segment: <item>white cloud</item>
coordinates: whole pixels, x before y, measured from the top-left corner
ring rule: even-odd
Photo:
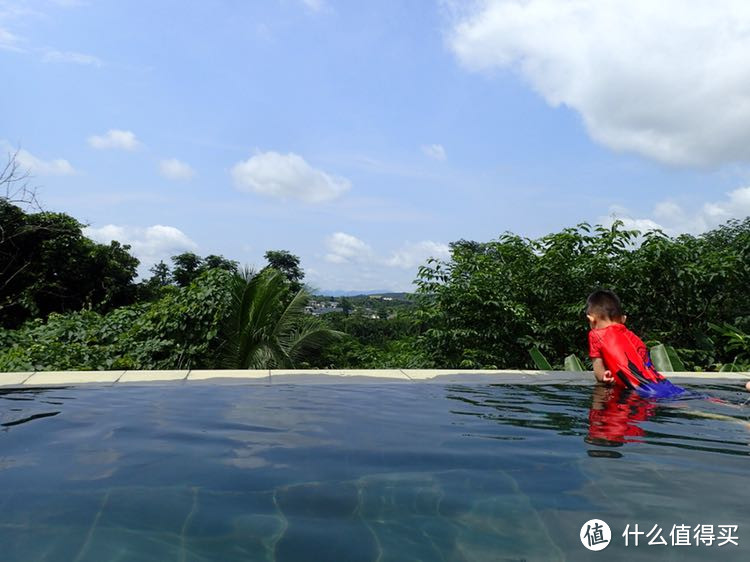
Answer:
[[[140,144],[133,132],[124,130],[110,129],[106,134],[98,136],[94,134],[88,138],[89,145],[96,149],[119,149],[132,151],[138,148]]]
[[[723,201],[708,203],[705,204],[701,212],[705,217],[708,223],[714,225],[724,222],[732,218],[743,218],[750,215],[750,187],[743,187],[732,191],[727,194],[727,199]]]
[[[691,212],[686,210],[679,204],[671,200],[662,201],[656,204],[650,217],[635,217],[626,209],[618,207],[610,209],[611,213],[609,217],[599,217],[599,223],[609,226],[616,219],[622,220],[626,228],[635,228],[642,231],[658,228],[671,235],[686,233],[695,235],[700,234],[718,226],[733,218],[740,219],[750,216],[750,187],[742,187],[727,193],[724,199],[705,203],[699,208]]]
[[[301,157],[293,153],[284,155],[271,151],[257,154],[246,160],[238,163],[230,171],[237,189],[283,199],[296,199],[309,203],[318,203],[337,198],[350,189],[351,184],[347,179],[331,175],[312,167]]]
[[[88,3],[83,0],[52,0],[53,3],[59,6],[66,8],[74,8],[84,6]]]
[[[328,252],[325,256],[325,260],[332,263],[342,263],[361,262],[370,259],[372,255],[372,249],[363,241],[354,236],[341,232],[336,232],[327,238],[325,243]]]
[[[82,65],[102,66],[102,60],[92,55],[74,52],[64,52],[52,50],[45,53],[42,60],[45,62],[60,63],[70,63]]]
[[[19,42],[19,38],[15,35],[6,29],[0,27],[0,49],[19,52],[23,50],[18,46]]]
[[[740,0],[724,0],[713,2],[685,2],[681,0],[573,0],[480,0],[467,12],[457,8],[448,37],[449,45],[463,65],[472,70],[512,69],[518,71],[551,106],[565,105],[579,112],[591,138],[615,150],[634,152],[667,164],[698,166],[750,160],[750,65],[746,64],[750,46],[750,3]]]
[[[305,6],[311,10],[316,12],[322,10],[325,4],[323,0],[302,0],[302,2]]]
[[[195,251],[199,247],[187,235],[177,228],[171,226],[157,225],[146,227],[121,226],[110,224],[98,228],[88,227],[84,228],[84,234],[95,241],[106,244],[113,240],[130,245],[132,254],[136,256],[141,262],[140,272],[144,276],[149,268],[161,260],[168,262],[170,257],[186,251]]]
[[[635,218],[630,215],[629,211],[623,209],[616,211],[611,211],[610,215],[606,217],[600,217],[597,222],[604,226],[609,227],[617,220],[622,221],[624,229],[635,229],[643,233],[652,230],[661,230],[668,234],[675,234],[672,230],[660,223],[648,218]]]
[[[424,264],[428,258],[448,259],[450,256],[450,247],[446,244],[436,242],[427,240],[414,243],[406,243],[385,260],[385,265],[407,269],[412,269]]]
[[[62,176],[75,174],[75,171],[71,164],[65,159],[55,159],[47,161],[37,158],[26,150],[20,149],[16,155],[17,160],[21,167],[30,170],[31,173],[42,176]]]
[[[439,144],[423,145],[422,150],[425,155],[431,158],[438,160],[443,160],[446,158],[446,154],[445,150],[443,146]]]
[[[323,257],[329,265],[318,272],[313,268],[306,268],[310,283],[317,288],[325,290],[374,290],[411,291],[417,267],[424,264],[429,257],[448,259],[451,251],[447,244],[426,240],[413,243],[406,242],[393,251],[386,255],[376,253],[366,242],[352,235],[340,231],[326,237],[325,246],[327,253]]]
[[[331,263],[343,264],[348,263],[364,263],[406,269],[415,268],[425,263],[428,258],[433,257],[441,259],[446,259],[450,257],[450,247],[446,244],[427,240],[414,243],[406,242],[386,258],[377,256],[366,242],[354,236],[342,232],[338,232],[333,234],[326,239],[325,245],[328,252],[325,256],[325,260]]]
[[[9,154],[15,154],[16,160],[21,169],[25,170],[34,175],[45,176],[57,176],[72,175],[76,173],[75,169],[67,160],[59,158],[45,161],[37,157],[24,149],[15,149],[6,141],[0,141],[0,147]]]
[[[160,163],[160,174],[164,177],[171,180],[189,180],[196,174],[190,165],[175,158],[162,160]]]

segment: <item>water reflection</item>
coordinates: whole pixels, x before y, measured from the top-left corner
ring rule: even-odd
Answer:
[[[612,386],[596,385],[593,391],[591,407],[589,411],[589,430],[584,442],[599,446],[621,446],[628,441],[639,442],[646,433],[640,424],[653,416],[657,408],[657,403],[626,388],[618,386]]]
[[[605,514],[613,529],[644,520],[674,524],[674,514],[696,523],[707,515],[747,526],[747,498],[737,492],[747,481],[748,434],[743,425],[750,409],[701,399],[655,402],[605,387],[576,384],[463,385],[242,385],[94,388],[0,395],[0,441],[0,542],[3,546],[2,562],[48,560],[381,560],[580,559],[579,526],[594,514]],[[740,395],[725,384],[700,388],[731,403]],[[620,457],[626,448],[629,454],[618,463],[586,457]],[[679,554],[689,559],[706,558],[698,549]],[[39,415],[60,409],[60,415],[41,419]],[[51,409],[52,399],[64,404]]]
[[[58,411],[53,412],[47,412],[30,415],[23,418],[0,424],[0,427],[10,427],[22,424],[38,419],[55,416],[61,413]]]
[[[448,385],[446,397],[458,404],[450,409],[452,415],[476,422],[465,422],[473,428],[466,436],[499,439],[529,440],[543,438],[537,430],[570,436],[580,436],[585,444],[594,446],[586,451],[589,456],[619,458],[623,454],[615,450],[626,444],[656,446],[744,456],[749,456],[750,409],[737,399],[745,395],[725,385],[701,385],[700,389],[693,389],[683,397],[668,400],[650,399],[617,387],[561,384],[557,385],[484,385],[480,386]],[[496,427],[480,424],[481,420],[495,422]],[[555,446],[560,447],[564,441],[555,441]],[[522,431],[507,431],[508,426]]]

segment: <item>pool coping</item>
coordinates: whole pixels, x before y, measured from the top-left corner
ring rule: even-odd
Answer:
[[[390,382],[394,383],[459,382],[472,383],[479,382],[497,384],[545,384],[562,383],[577,384],[594,383],[593,372],[522,370],[415,369],[319,369],[241,370],[187,370],[166,370],[68,371],[35,371],[0,373],[0,387],[41,387],[65,385],[84,385],[88,384],[125,386],[137,384],[166,383],[218,383],[319,384]],[[664,374],[669,378],[684,379],[699,382],[703,380],[750,381],[750,372],[670,372]]]

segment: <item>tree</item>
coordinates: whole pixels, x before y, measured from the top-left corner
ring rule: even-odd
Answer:
[[[192,252],[185,252],[171,258],[174,264],[174,268],[172,272],[172,278],[177,286],[181,287],[185,287],[189,285],[204,272],[213,269],[220,269],[233,273],[237,271],[238,263],[235,261],[227,259],[219,255],[210,255],[203,258]]]
[[[750,325],[750,303],[746,289],[750,284],[750,218],[731,222],[697,237],[684,235],[672,238],[657,230],[646,233],[625,229],[619,220],[609,227],[582,224],[534,240],[507,233],[488,243],[459,241],[452,244],[450,261],[430,260],[418,270],[419,320],[424,329],[419,341],[425,354],[442,367],[478,367],[520,368],[531,365],[528,350],[536,346],[554,361],[587,348],[586,323],[582,315],[587,294],[598,288],[613,288],[622,298],[631,328],[652,344],[658,341],[674,346],[687,365],[696,366],[725,362],[733,357],[723,344],[708,337],[708,322],[727,322],[741,328]]]
[[[353,308],[353,306],[351,300],[343,296],[340,300],[340,305],[343,312],[345,316],[349,315]]]
[[[186,288],[169,287],[156,301],[119,307],[103,315],[86,309],[63,314],[51,313],[46,320],[34,319],[13,330],[0,330],[0,371],[63,370],[216,368],[220,341],[218,335],[219,326],[229,311],[231,274],[218,268],[206,271]]]
[[[152,277],[148,281],[154,285],[160,287],[164,287],[170,284],[172,277],[169,267],[162,259],[148,270],[152,273]]]
[[[297,291],[291,299],[287,299],[288,285],[282,273],[274,269],[266,269],[254,276],[248,271],[234,276],[232,286],[232,301],[230,312],[222,326],[222,365],[226,368],[250,369],[293,368],[328,343],[342,336],[340,332],[331,330],[318,318],[307,315],[304,310],[310,296],[303,290]]]
[[[18,206],[26,206],[36,209],[40,209],[36,197],[36,189],[29,185],[30,174],[28,170],[22,169],[17,157],[20,149],[7,155],[7,162],[0,171],[0,200]]]
[[[114,241],[107,245],[96,243],[83,235],[81,223],[66,214],[46,212],[27,213],[4,198],[0,201],[0,326],[16,327],[29,318],[44,317],[51,313],[78,310],[85,307],[104,312],[116,307],[132,303],[137,295],[133,281],[139,261],[129,253],[129,247]]]
[[[231,273],[236,273],[238,270],[238,262],[227,259],[220,255],[208,255],[203,259],[202,268],[204,270],[215,269],[219,269],[227,271]]]
[[[185,252],[171,257],[174,267],[172,273],[172,277],[177,286],[182,287],[186,287],[199,276],[202,271],[202,265],[203,261],[201,257],[194,253],[190,252]]]
[[[268,267],[275,269],[283,274],[289,283],[291,292],[295,293],[303,287],[301,282],[304,277],[304,273],[300,266],[300,258],[284,250],[269,250],[263,255],[268,262]]]

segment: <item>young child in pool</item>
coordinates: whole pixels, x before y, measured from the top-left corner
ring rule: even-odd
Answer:
[[[586,313],[591,329],[589,333],[589,355],[592,360],[595,377],[600,382],[616,384],[634,390],[643,396],[656,397],[671,397],[682,393],[685,390],[672,384],[653,367],[647,347],[639,337],[625,327],[626,317],[623,313],[619,298],[610,290],[599,290],[590,294],[587,300]]]

